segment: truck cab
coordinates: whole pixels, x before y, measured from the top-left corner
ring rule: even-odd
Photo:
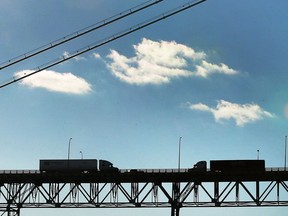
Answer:
[[[207,170],[207,162],[205,161],[200,161],[196,163],[193,167],[194,168],[192,168],[187,171],[192,172],[206,172]]]
[[[99,170],[102,171],[118,171],[120,170],[116,167],[113,167],[113,165],[110,161],[104,160],[99,160]]]

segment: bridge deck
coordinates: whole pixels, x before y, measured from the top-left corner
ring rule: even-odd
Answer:
[[[92,173],[83,173],[57,172],[47,173],[36,170],[0,170],[0,184],[9,183],[73,183],[77,182],[82,183],[115,183],[146,182],[210,182],[249,181],[288,181],[288,171],[286,171],[282,168],[270,168],[263,172],[233,172],[217,173],[208,171],[206,172],[192,172],[187,169],[158,169],[136,170],[121,170],[118,172],[113,172],[103,171]]]

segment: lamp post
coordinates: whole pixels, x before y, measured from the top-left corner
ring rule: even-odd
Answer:
[[[72,138],[69,139],[68,152],[68,162],[70,159],[70,150],[71,142]]]
[[[180,168],[181,158],[181,143],[182,137],[179,138],[178,149],[178,172],[180,172]]]
[[[287,136],[285,136],[285,143],[284,156],[284,169],[286,172],[286,167],[287,153]]]

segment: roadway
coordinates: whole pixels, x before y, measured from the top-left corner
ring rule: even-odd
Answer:
[[[146,182],[210,182],[249,181],[288,181],[288,170],[286,171],[282,168],[266,168],[266,172],[231,172],[226,173],[216,172],[218,173],[208,171],[204,172],[189,171],[189,169],[143,169],[139,170],[133,169],[132,170],[124,169],[117,172],[101,171],[93,173],[53,172],[52,173],[46,172],[41,172],[38,170],[0,170],[0,184],[11,183],[33,183],[37,184],[46,183],[99,183],[126,183],[137,182],[141,183]]]

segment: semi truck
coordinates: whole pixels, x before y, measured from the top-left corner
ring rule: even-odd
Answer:
[[[39,165],[39,170],[42,172],[87,172],[108,171],[119,171],[118,167],[114,167],[112,163],[106,160],[101,160],[97,161],[96,159],[69,159],[71,160],[63,159],[43,159],[45,160],[40,160]]]
[[[225,173],[226,172],[232,173],[257,172],[264,172],[265,170],[265,160],[211,160],[210,163],[210,172],[221,172]],[[205,161],[199,161],[194,165],[192,169],[189,169],[190,172],[206,172],[208,171],[207,166],[207,162]]]

